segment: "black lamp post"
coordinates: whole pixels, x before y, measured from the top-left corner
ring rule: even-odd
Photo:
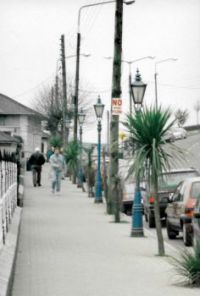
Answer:
[[[105,104],[102,104],[100,96],[98,96],[97,102],[94,106],[95,111],[98,122],[97,131],[98,129],[98,156],[97,171],[96,175],[95,194],[95,203],[101,203],[103,202],[102,197],[102,187],[101,168],[101,121],[104,109]]]
[[[78,182],[78,187],[82,187],[83,183],[83,176],[82,159],[82,135],[83,131],[82,127],[85,120],[86,115],[81,107],[79,114],[78,112],[78,116],[79,127],[80,137],[80,163],[79,167]]]
[[[140,178],[139,173],[136,177],[136,184],[132,210],[132,223],[131,236],[136,237],[140,237],[144,236],[143,228],[142,213],[141,193],[140,188]],[[137,70],[135,78],[135,80],[130,86],[136,113],[141,112],[141,109],[146,88],[147,85],[142,82],[141,77],[139,70]]]

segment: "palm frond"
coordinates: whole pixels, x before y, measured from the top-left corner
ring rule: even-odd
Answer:
[[[74,141],[71,141],[67,146],[67,147],[64,152],[65,157],[67,165],[68,165],[69,169],[75,170],[77,166],[78,158],[78,157],[80,153],[80,146],[78,142]]]
[[[185,249],[182,251],[179,258],[172,257],[171,262],[172,264],[175,268],[178,274],[182,277],[183,281],[184,282],[190,285],[196,286],[200,286],[200,242],[198,242],[192,251]]]
[[[130,134],[129,139],[130,146],[134,147],[133,152],[134,157],[134,161],[130,167],[128,174],[137,174],[144,167],[147,159],[151,168],[151,174],[153,171],[157,174],[161,173],[164,170],[169,170],[172,163],[177,162],[177,163],[183,161],[184,157],[183,151],[178,147],[172,143],[166,144],[165,136],[174,124],[176,120],[171,120],[171,116],[172,114],[170,109],[163,110],[161,107],[156,108],[152,107],[149,108],[145,107],[142,112],[137,113],[134,115],[127,115],[127,119],[123,124],[126,128]]]

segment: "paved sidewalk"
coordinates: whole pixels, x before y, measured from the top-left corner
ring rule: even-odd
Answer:
[[[157,252],[157,241],[147,233],[146,238],[130,238],[130,222],[117,224],[112,223],[112,217],[105,214],[105,204],[94,204],[94,200],[90,198],[68,180],[62,181],[62,196],[51,196],[48,176],[48,164],[43,170],[43,187],[32,188],[31,175],[28,171],[26,178],[25,198],[22,218],[12,296],[133,296],[151,296],[170,295],[174,296],[199,295],[199,289],[190,289],[177,286],[174,283],[175,272],[168,262],[168,258],[162,258],[155,256]],[[171,248],[166,252],[174,252]]]

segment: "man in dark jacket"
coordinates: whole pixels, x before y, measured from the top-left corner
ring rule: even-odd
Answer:
[[[38,148],[36,148],[34,153],[31,156],[29,160],[29,162],[31,166],[33,177],[33,186],[35,187],[38,186],[36,185],[41,186],[41,174],[42,166],[45,162],[45,159],[42,153],[40,153],[40,149]]]

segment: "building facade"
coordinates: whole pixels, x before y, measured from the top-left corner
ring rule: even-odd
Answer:
[[[42,115],[35,111],[4,95],[0,93],[0,131],[10,136],[15,137],[19,137],[23,140],[23,144],[22,151],[25,158],[28,158],[33,151],[34,151],[36,147],[42,148],[42,138],[41,121],[45,119]]]

